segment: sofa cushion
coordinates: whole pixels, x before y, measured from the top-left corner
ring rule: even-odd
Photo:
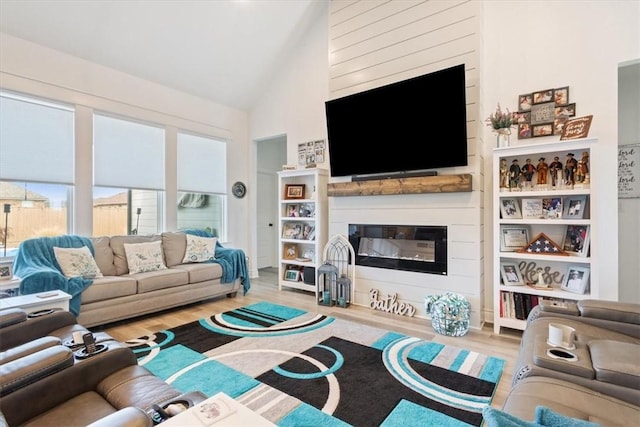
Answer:
[[[192,264],[181,264],[171,268],[181,270],[188,272],[188,277],[189,283],[197,283],[210,280],[217,280],[222,278],[223,270],[220,264],[216,263],[196,263]]]
[[[83,304],[137,294],[137,283],[136,279],[129,276],[106,276],[102,278],[94,279],[93,283],[82,293],[82,302]]]
[[[589,343],[589,348],[594,369],[597,380],[635,389],[640,389],[640,366],[638,363],[638,358],[640,354],[640,345],[610,340],[594,340]]]
[[[116,269],[116,275],[129,274],[129,269],[124,244],[142,243],[146,242],[161,241],[161,235],[144,236],[130,235],[124,235],[122,236],[111,236],[110,240],[110,244],[114,257],[114,265]]]
[[[181,264],[186,252],[186,234],[183,232],[164,232],[162,235],[163,250],[167,267],[175,266]]]
[[[100,270],[104,276],[116,276],[116,270],[114,264],[114,255],[110,243],[110,237],[106,236],[101,237],[94,237],[90,238],[93,245],[94,253],[94,258]]]
[[[89,248],[85,246],[78,248],[64,248],[54,246],[53,249],[55,257],[65,277],[71,278],[75,277],[92,278],[102,277],[102,274],[97,265]]]
[[[174,269],[164,269],[166,270],[138,273],[133,275],[137,280],[138,293],[142,293],[149,292],[161,289],[169,288],[188,284],[188,274],[186,271]]]
[[[160,241],[142,243],[124,244],[129,272],[131,274],[154,271],[163,270],[167,268],[165,264],[162,249],[162,242]]]
[[[187,242],[185,255],[182,261],[184,263],[196,263],[207,262],[215,259],[215,253],[217,238],[215,237],[207,238],[209,237],[203,237],[187,234],[186,237],[186,242]]]

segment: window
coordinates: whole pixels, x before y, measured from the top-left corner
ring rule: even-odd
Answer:
[[[73,192],[74,172],[74,109],[66,105],[6,92],[1,92],[0,97],[0,203],[3,207],[3,220],[0,226],[1,246],[6,235],[7,244],[6,250],[9,257],[24,239],[35,237],[64,234],[72,230],[70,210]]]
[[[205,137],[179,132],[177,140],[177,184],[178,190],[177,223],[178,229],[194,228],[207,229],[224,241],[226,237],[226,143]]]
[[[93,232],[94,236],[125,234],[152,234],[160,232],[163,221],[162,200],[165,179],[164,164],[164,129],[158,127],[99,114],[94,114],[94,171]]]

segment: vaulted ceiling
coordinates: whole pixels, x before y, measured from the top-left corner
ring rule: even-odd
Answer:
[[[263,87],[277,72],[291,48],[314,20],[320,19],[328,0],[83,0],[0,0],[0,44],[3,32],[77,57],[234,108],[249,109]]]

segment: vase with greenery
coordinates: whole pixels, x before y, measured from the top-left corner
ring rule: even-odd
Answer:
[[[499,103],[498,102],[495,112],[491,114],[486,120],[487,126],[490,126],[497,135],[497,147],[508,147],[510,143],[511,128],[516,125],[516,118],[514,114],[510,112],[508,108],[503,112]]]

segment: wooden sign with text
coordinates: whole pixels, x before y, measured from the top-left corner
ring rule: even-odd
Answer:
[[[567,121],[563,128],[560,140],[568,140],[582,138],[586,138],[588,135],[589,129],[592,121],[593,115],[591,115],[573,119]]]

